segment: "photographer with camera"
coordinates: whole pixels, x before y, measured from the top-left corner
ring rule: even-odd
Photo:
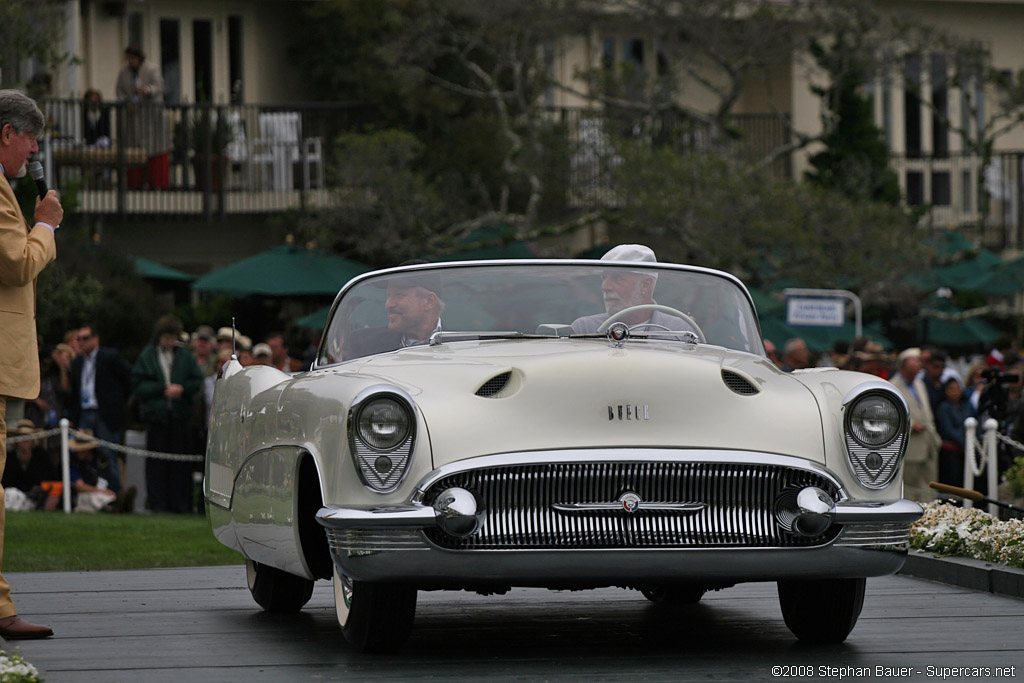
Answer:
[[[913,347],[903,350],[897,358],[897,373],[889,380],[905,398],[910,412],[911,428],[904,469],[904,486],[906,498],[917,501],[928,501],[935,498],[935,491],[929,487],[929,482],[938,479],[938,456],[941,440],[937,431],[927,389],[922,379],[917,378],[922,366],[920,348]]]

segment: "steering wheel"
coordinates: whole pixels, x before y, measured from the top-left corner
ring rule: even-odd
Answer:
[[[689,315],[671,307],[658,304],[642,304],[626,308],[612,315],[598,326],[596,333],[604,333],[614,323],[618,321],[622,318],[634,312],[651,311],[659,311],[679,318],[691,326],[697,335],[698,339],[701,343],[706,343],[706,337],[701,329],[694,319]]]

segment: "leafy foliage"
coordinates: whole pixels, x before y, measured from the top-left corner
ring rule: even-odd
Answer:
[[[48,69],[54,69],[60,64],[69,60],[69,56],[62,51],[64,36],[64,19],[65,3],[50,0],[4,0],[0,5],[0,71],[3,75],[3,87],[11,87],[17,84],[10,80],[10,74],[17,74],[19,61],[29,58],[36,58]]]
[[[835,121],[824,126],[829,131],[822,140],[826,149],[812,156],[809,162],[815,171],[807,173],[807,180],[822,187],[834,189],[855,200],[879,201],[895,206],[899,204],[901,195],[897,177],[889,164],[889,151],[881,130],[874,124],[872,102],[862,94],[869,71],[865,59],[869,57],[858,43],[859,34],[845,34],[837,36],[829,48],[816,41],[811,44],[811,51],[817,62],[830,76],[829,85],[815,90],[825,104],[824,116]]]
[[[659,257],[672,261],[697,263],[732,271],[748,280],[768,284],[777,279],[793,279],[825,287],[858,288],[863,296],[880,298],[890,289],[894,275],[905,272],[922,253],[913,219],[902,210],[879,203],[856,202],[836,192],[787,180],[772,180],[739,161],[727,157],[677,153],[667,149],[653,149],[644,144],[623,144],[620,148],[623,161],[614,174],[624,203],[617,230],[631,239],[643,239],[658,246]]]
[[[62,340],[65,332],[88,322],[97,325],[104,340],[115,341],[126,357],[131,358],[148,342],[153,323],[163,312],[151,287],[135,273],[132,262],[123,254],[95,243],[81,230],[65,224],[61,230],[57,260],[42,271],[37,280],[37,330],[50,344]]]

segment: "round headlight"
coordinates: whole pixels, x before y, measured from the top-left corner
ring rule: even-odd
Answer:
[[[849,428],[852,435],[857,442],[866,447],[877,448],[887,445],[899,435],[902,424],[902,413],[895,401],[881,394],[876,394],[862,397],[851,408],[849,419]]]
[[[368,402],[360,411],[357,423],[357,435],[362,442],[375,450],[388,451],[402,444],[407,438],[410,432],[410,417],[408,411],[403,404],[393,398],[383,397]]]

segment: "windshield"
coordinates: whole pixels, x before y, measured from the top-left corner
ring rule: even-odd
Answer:
[[[522,264],[458,265],[392,270],[363,279],[345,291],[332,312],[319,353],[319,366],[428,343],[432,334],[440,332],[445,343],[456,339],[481,338],[503,333],[557,337],[605,335],[607,326],[620,321],[629,326],[632,336],[663,340],[705,343],[764,355],[754,313],[742,289],[732,280],[716,273],[630,264],[572,264],[535,262]]]

